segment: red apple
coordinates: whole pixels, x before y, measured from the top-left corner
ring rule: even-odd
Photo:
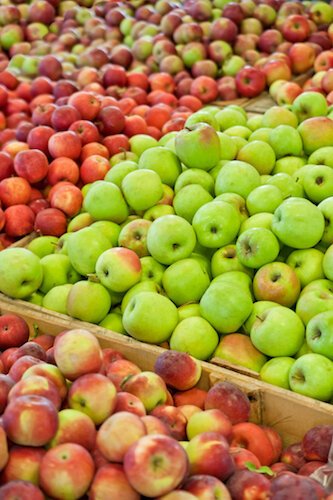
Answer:
[[[6,313],[0,316],[0,349],[2,350],[6,349],[10,347],[18,347],[28,341],[29,337],[29,327],[25,320],[21,317],[15,314]]]
[[[0,497],[6,500],[10,500],[15,498],[19,498],[21,500],[29,500],[33,498],[35,500],[44,500],[45,497],[42,491],[35,485],[28,481],[18,480],[14,480],[0,487]]]
[[[26,204],[29,202],[31,194],[31,187],[28,181],[21,177],[10,177],[4,179],[0,181],[0,200],[3,205],[8,207],[14,205],[22,204]]]
[[[8,462],[1,475],[2,483],[7,483],[11,481],[22,480],[29,481],[38,487],[38,480],[40,464],[42,458],[46,452],[44,448],[40,447],[16,446],[12,446],[9,452]]]
[[[235,81],[236,81],[236,88],[239,94],[245,97],[253,98],[261,93],[265,89],[266,85],[266,80],[264,72],[257,68],[253,68],[249,66],[245,66],[237,73]]]
[[[50,155],[54,158],[58,158],[64,156],[74,160],[80,157],[82,147],[81,140],[75,132],[71,131],[61,131],[63,132],[58,132],[51,136],[49,140],[48,145]]]
[[[43,235],[60,236],[66,232],[67,226],[67,219],[65,214],[61,211],[55,208],[48,208],[41,211],[36,215],[34,226],[34,230],[38,233]]]

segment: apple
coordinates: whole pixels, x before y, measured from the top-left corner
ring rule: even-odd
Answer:
[[[100,323],[110,311],[111,305],[111,297],[109,291],[102,285],[93,281],[81,280],[83,281],[77,281],[71,288],[67,297],[67,314],[75,318],[92,323]]]
[[[304,458],[309,461],[318,461],[327,462],[329,459],[330,444],[332,439],[332,430],[333,430],[331,425],[318,425],[313,427],[305,433],[301,442],[302,449],[304,454]]]
[[[270,494],[271,482],[263,474],[259,474],[248,470],[238,470],[227,481],[226,485],[232,497],[237,498],[238,495],[246,495],[250,498],[254,498],[259,495],[264,497]]]
[[[36,486],[29,481],[19,480],[14,480],[7,483],[0,488],[0,495],[5,498],[9,498],[12,496],[17,496],[21,498],[32,498],[32,497],[36,500],[43,500],[45,497],[41,489]]]
[[[196,359],[205,360],[209,359],[212,355],[218,344],[218,335],[216,331],[207,320],[199,316],[193,316],[184,319],[178,323],[171,336],[169,341],[171,349],[188,353]]]
[[[257,300],[272,301],[287,307],[291,307],[297,300],[300,294],[301,284],[297,274],[293,267],[283,262],[276,261],[262,266],[256,273],[253,279],[253,291]]]
[[[0,349],[5,350],[11,347],[18,347],[22,345],[28,341],[30,332],[29,331],[29,327],[26,321],[21,317],[16,314],[7,313],[0,316]]]
[[[300,133],[296,129],[289,125],[281,124],[272,130],[269,134],[269,142],[275,153],[277,160],[287,155],[301,156],[303,149],[302,141]]]
[[[123,194],[128,205],[136,211],[146,210],[156,204],[162,197],[163,193],[162,183],[158,174],[152,170],[151,170],[141,168],[127,174],[123,180],[121,186]]]
[[[140,280],[141,272],[141,264],[139,258],[135,252],[126,248],[119,247],[115,247],[107,250],[100,254],[96,262],[96,266],[95,267],[97,276],[102,284],[109,290],[116,292],[124,292],[133,286]]]
[[[118,498],[122,495],[124,496],[129,500],[140,500],[140,495],[133,489],[128,480],[121,465],[108,463],[107,464],[97,469],[90,487],[89,494],[92,500],[96,500],[106,492],[112,497]]]
[[[199,474],[195,475],[191,475],[186,481],[183,488],[195,496],[195,498],[203,499],[210,496],[217,495],[223,500],[230,500],[231,497],[227,488],[219,479],[213,476],[204,474]]]
[[[266,86],[266,77],[264,72],[258,68],[254,68],[246,65],[238,71],[235,79],[236,83],[236,88],[240,95],[245,97],[252,98],[257,96],[262,93]]]
[[[138,397],[143,403],[147,412],[151,411],[158,405],[166,403],[168,395],[166,386],[164,380],[157,374],[150,372],[145,372],[138,373],[125,380],[122,386],[123,390]]]
[[[312,117],[327,116],[328,106],[325,98],[321,93],[308,91],[301,94],[293,101],[291,108],[298,118],[299,122],[303,122],[303,121]]]
[[[286,261],[286,263],[294,269],[300,281],[301,287],[304,288],[308,284],[315,280],[325,278],[323,267],[323,263],[324,253],[319,250],[315,248],[295,250],[290,253]]]
[[[195,386],[199,380],[201,375],[201,366],[195,359],[186,353],[167,351],[157,357],[154,367],[154,372],[158,374],[165,382],[169,386],[175,389],[185,391]],[[179,379],[179,372],[175,370],[175,366],[183,366],[182,375]]]
[[[233,160],[225,164],[217,176],[215,184],[215,194],[218,195],[229,192],[238,194],[245,199],[252,190],[261,184],[259,172],[251,165],[249,163],[237,160]]]
[[[238,258],[244,266],[252,268],[260,268],[266,264],[275,260],[279,253],[280,247],[279,243],[273,232],[268,229],[259,227],[257,228],[251,228],[246,230],[237,238],[236,245],[236,250]]]
[[[269,213],[274,213],[275,209],[282,203],[283,199],[282,193],[278,187],[273,185],[265,184],[254,189],[248,196],[246,202],[246,207],[250,216],[255,214],[264,212]]]
[[[297,313],[305,325],[307,325],[311,318],[324,311],[330,310],[333,296],[331,290],[331,281],[323,279],[319,279],[307,285],[302,291],[296,305],[296,309]]]
[[[95,272],[96,263],[100,255],[109,249],[111,245],[109,240],[103,232],[96,227],[92,227],[88,226],[70,234],[66,245],[68,256],[73,267],[80,275],[87,275]]]
[[[220,341],[215,351],[213,356],[225,360],[234,364],[243,366],[258,373],[267,360],[267,358],[259,351],[254,347],[249,337],[239,333],[232,333],[223,337]]]
[[[179,190],[174,198],[173,202],[173,206],[176,214],[182,217],[191,223],[195,214],[200,207],[209,202],[213,200],[212,196],[200,185],[194,184],[190,184],[185,186]]]
[[[295,359],[290,357],[284,356],[279,356],[268,361],[261,367],[260,374],[260,379],[266,382],[286,389],[290,389],[289,380],[289,372],[295,361]]]
[[[330,326],[329,326],[332,319],[332,315],[330,311],[326,311],[321,313],[320,313],[311,318],[306,327],[306,337],[307,343],[312,352],[325,356],[331,360],[333,359],[333,355],[328,334]]]
[[[332,397],[332,379],[333,375],[332,366],[332,362],[326,357],[316,353],[310,353],[302,356],[297,359],[291,368],[289,374],[289,381],[291,389],[295,392],[323,401],[329,401]]]
[[[112,182],[102,181],[97,181],[93,183],[84,199],[83,206],[86,211],[96,220],[109,220],[116,223],[122,223],[128,217],[128,208],[124,198],[118,186]]]
[[[167,148],[159,146],[147,149],[143,152],[139,159],[138,166],[139,169],[149,169],[155,171],[159,176],[163,184],[173,187],[177,179],[181,172],[181,167],[179,159],[174,152]]]
[[[58,416],[59,422],[57,432],[48,444],[48,448],[53,448],[59,444],[70,443],[75,443],[81,445],[89,451],[92,451],[95,445],[96,437],[96,431],[94,422],[89,416],[82,412],[74,409],[68,408],[59,411]]]
[[[43,278],[42,273],[42,267],[40,263],[40,259],[30,251],[24,248],[7,248],[0,253],[0,271],[3,277],[0,286],[0,291],[13,298],[26,298],[38,289],[41,284]]]
[[[303,143],[304,150],[306,154],[311,154],[316,150],[320,148],[330,146],[332,142],[333,127],[331,119],[327,117],[323,116],[316,116],[305,120],[299,125],[298,130],[301,136]]]
[[[176,153],[179,158],[187,167],[194,168],[200,168],[204,170],[209,170],[216,165],[220,158],[220,144],[218,136],[214,128],[206,124],[199,123],[191,126],[179,132],[176,137],[175,142]]]
[[[20,396],[29,395],[33,395],[42,396],[49,400],[53,403],[57,410],[59,410],[61,405],[61,398],[58,390],[54,383],[50,380],[38,375],[34,375],[27,378],[19,380],[15,385],[10,391],[8,395],[8,401],[9,401]]]
[[[240,149],[237,155],[237,160],[243,161],[249,163],[255,167],[259,174],[270,174],[274,167],[276,158],[275,153],[272,147],[267,143],[263,141],[255,141],[250,142]]]

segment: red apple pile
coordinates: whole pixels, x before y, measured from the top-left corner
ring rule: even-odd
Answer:
[[[250,422],[250,400],[235,384],[226,381],[217,383],[207,391],[197,387],[201,374],[200,362],[183,352],[166,351],[157,357],[154,372],[145,371],[112,348],[101,349],[96,338],[86,329],[65,330],[55,338],[45,334],[29,339],[29,328],[24,319],[14,314],[5,314],[0,317],[0,346],[1,350],[0,399],[1,424],[0,429],[0,494],[1,498],[69,498],[109,499],[123,497],[129,500],[144,498],[206,499],[218,496],[223,499],[248,500],[278,498],[284,490],[296,497],[318,499],[331,498],[319,482],[308,476],[327,462],[333,433],[332,425],[320,425],[309,430],[301,442],[283,448],[281,437],[273,428]]]

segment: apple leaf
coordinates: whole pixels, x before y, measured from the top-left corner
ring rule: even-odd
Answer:
[[[270,476],[274,476],[275,475],[271,468],[267,466],[262,466],[258,468],[256,468],[255,464],[249,461],[248,461],[244,463],[244,464],[247,468],[249,471],[266,474]]]

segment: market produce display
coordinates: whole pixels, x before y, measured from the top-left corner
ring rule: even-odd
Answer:
[[[2,419],[0,430],[0,498],[65,498],[78,499],[87,494],[90,499],[123,498],[127,500],[144,498],[183,499],[206,499],[215,498],[240,500],[278,498],[281,490],[303,497],[318,499],[331,498],[320,483],[309,476],[328,462],[333,425],[320,425],[309,429],[300,442],[285,446],[274,428],[249,422],[251,403],[246,394],[231,382],[218,382],[207,391],[197,387],[201,377],[201,363],[186,353],[166,351],[157,357],[153,371],[145,371],[112,348],[101,349],[95,336],[85,329],[66,330],[55,338],[45,333],[29,339],[29,327],[23,318],[15,314],[3,314],[0,318],[1,375],[0,380],[0,412]]]

